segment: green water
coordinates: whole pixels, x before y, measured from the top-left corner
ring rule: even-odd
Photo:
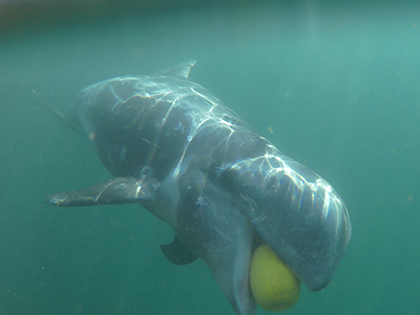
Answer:
[[[190,78],[208,88],[283,152],[310,167],[330,182],[346,202],[352,219],[353,237],[347,252],[331,284],[321,292],[313,293],[303,287],[299,304],[284,314],[418,314],[420,309],[420,182],[420,6],[414,3],[357,5],[351,4],[306,2],[290,5],[263,2],[243,4],[239,2],[228,5],[184,5],[178,8],[128,14],[122,9],[112,17],[83,23],[75,19],[53,24],[38,24],[19,32],[3,31],[0,43],[0,314],[235,314],[202,261],[181,267],[172,265],[161,254],[159,244],[172,242],[173,231],[138,205],[128,205],[65,209],[50,207],[42,199],[49,194],[85,187],[107,180],[110,176],[98,160],[85,139],[63,126],[42,107],[32,91],[36,90],[40,99],[59,108],[66,108],[82,88],[102,80],[120,75],[148,73],[192,59],[198,60]],[[256,314],[270,314],[260,309]]]

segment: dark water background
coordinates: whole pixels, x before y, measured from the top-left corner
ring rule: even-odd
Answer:
[[[367,4],[352,2],[295,2],[291,5],[260,1],[204,5],[190,3],[129,14],[122,10],[90,22],[88,17],[52,23],[41,23],[18,30],[4,29],[0,41],[0,314],[235,314],[201,261],[182,267],[171,265],[160,252],[159,244],[172,242],[173,231],[138,205],[64,209],[47,206],[42,199],[48,194],[90,186],[108,179],[110,175],[99,162],[85,139],[63,126],[39,104],[32,90],[45,102],[65,109],[82,88],[104,79],[127,74],[149,73],[192,59],[198,60],[190,79],[205,86],[286,154],[304,163],[328,180],[342,196],[350,211],[353,227],[352,241],[332,283],[321,292],[313,293],[303,287],[299,304],[285,314],[420,314],[420,131],[420,4],[405,2],[380,2]],[[259,308],[257,314],[269,314]]]

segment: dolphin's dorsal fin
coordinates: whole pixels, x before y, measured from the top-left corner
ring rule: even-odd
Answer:
[[[180,76],[184,78],[188,78],[191,70],[194,66],[196,64],[196,60],[191,60],[181,64],[156,72],[155,75],[170,76]]]

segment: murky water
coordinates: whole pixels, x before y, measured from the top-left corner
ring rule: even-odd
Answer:
[[[60,209],[48,206],[42,199],[48,194],[85,187],[107,180],[110,176],[84,138],[63,126],[44,108],[33,92],[44,102],[61,109],[66,108],[82,88],[101,80],[121,75],[153,72],[191,59],[199,61],[191,74],[191,79],[207,88],[286,154],[310,167],[330,182],[344,199],[349,209],[353,225],[352,241],[332,283],[324,291],[313,293],[304,288],[299,303],[286,314],[417,314],[419,309],[420,213],[420,131],[420,20],[417,5],[352,4],[346,6],[335,3],[319,5],[315,1],[281,6],[275,2],[197,5],[190,2],[165,8],[141,9],[129,14],[121,7],[113,14],[90,14],[61,22],[47,23],[26,21],[30,27],[3,29],[0,44],[0,314],[235,314],[202,261],[183,267],[171,265],[160,252],[159,244],[172,242],[173,233],[168,227],[137,205]]]

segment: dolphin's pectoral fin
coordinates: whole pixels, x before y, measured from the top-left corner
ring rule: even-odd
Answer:
[[[152,199],[156,188],[159,184],[156,180],[140,181],[133,178],[124,178],[115,178],[100,184],[80,190],[76,191],[61,193],[47,197],[45,200],[48,204],[64,207],[88,206],[99,205],[132,203],[139,203],[143,201]]]
[[[207,180],[205,175],[197,170],[185,176],[186,184],[180,183],[181,198],[177,207],[177,234],[181,241],[195,254],[206,263],[217,283],[235,310],[240,315],[252,315],[256,309],[256,303],[250,291],[249,282],[249,273],[253,235],[253,228],[245,214],[236,207],[228,194],[224,191],[219,189]],[[197,183],[193,186],[189,183]]]
[[[186,265],[195,261],[199,258],[191,252],[179,239],[176,235],[172,243],[168,245],[160,245],[161,250],[165,257],[172,263],[176,265]]]

